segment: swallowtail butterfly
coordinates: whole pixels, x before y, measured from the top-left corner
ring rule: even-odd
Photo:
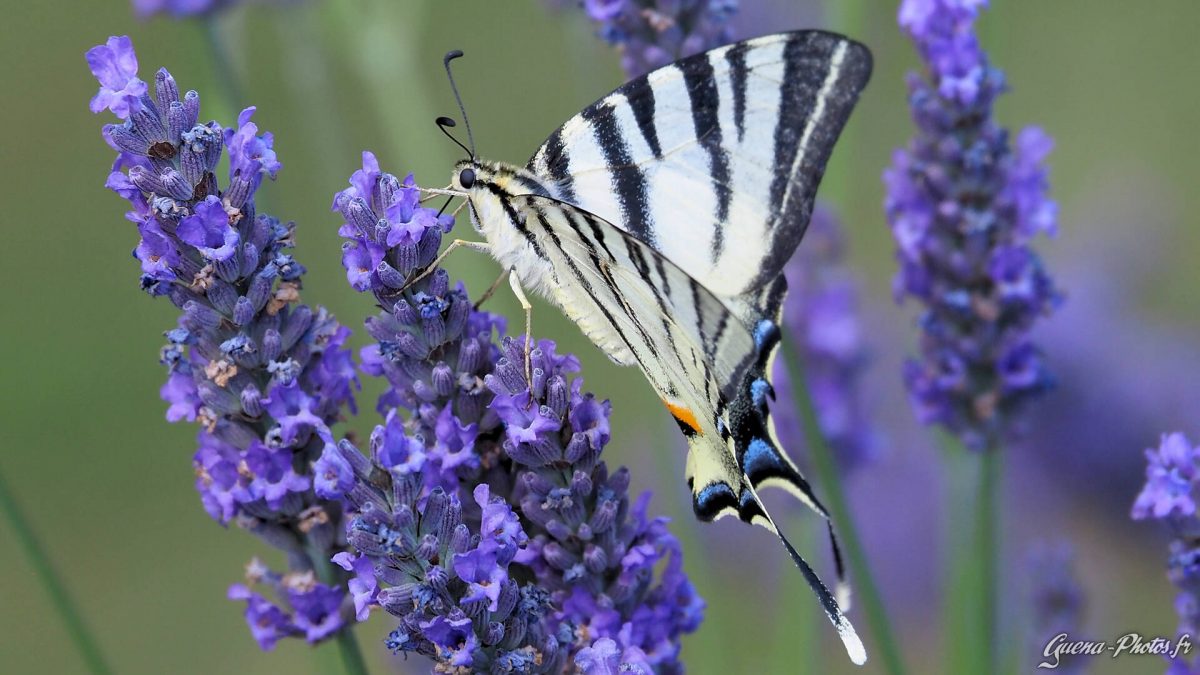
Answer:
[[[773,396],[771,366],[780,338],[780,310],[787,286],[781,270],[798,245],[808,223],[817,186],[836,140],[871,72],[871,55],[863,45],[831,33],[801,30],[747,40],[684,59],[629,82],[583,110],[550,135],[524,168],[472,157],[456,164],[450,190],[434,191],[464,197],[482,242],[455,241],[442,255],[459,246],[488,251],[509,273],[509,281],[530,316],[522,288],[534,290],[559,307],[618,365],[639,366],[689,442],[687,476],[696,515],[705,522],[731,514],[774,532],[808,581],[855,663],[865,663],[865,649],[835,597],[778,529],[758,498],[761,487],[783,487],[827,520],[829,516],[794,463],[778,449],[767,403]],[[843,577],[841,557],[830,527],[839,580]]]

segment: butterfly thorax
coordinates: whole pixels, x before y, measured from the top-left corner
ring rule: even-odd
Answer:
[[[531,231],[526,225],[526,215],[517,198],[523,195],[549,196],[549,192],[541,181],[529,171],[505,163],[476,160],[463,160],[456,165],[452,178],[453,189],[466,191],[473,226],[487,241],[495,258],[504,268],[515,270],[523,286],[553,300],[557,300],[553,292],[553,266],[540,252],[543,233]],[[469,188],[463,184],[463,175],[466,170],[474,172]]]

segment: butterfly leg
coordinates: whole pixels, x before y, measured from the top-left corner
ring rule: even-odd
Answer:
[[[480,298],[479,300],[474,303],[474,309],[478,310],[495,292],[509,274],[509,271],[503,271],[496,279]]]
[[[532,401],[532,376],[531,353],[532,346],[531,337],[532,306],[526,297],[524,293],[515,269],[509,271],[509,279],[510,285],[520,304],[525,314],[525,344],[524,348],[526,380],[531,389],[531,403]]]
[[[486,243],[460,239],[455,239],[419,274],[407,283],[400,291],[406,290],[429,275],[433,273],[450,253],[459,248],[465,248],[476,251],[491,254],[491,247]]]

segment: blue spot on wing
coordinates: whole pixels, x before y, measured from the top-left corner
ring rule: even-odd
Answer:
[[[775,473],[782,467],[777,451],[770,443],[763,439],[755,438],[748,445],[742,459],[742,467],[744,471],[752,480],[764,472]]]
[[[693,495],[693,509],[698,518],[704,521],[711,521],[724,509],[737,506],[738,500],[732,487],[724,482],[715,482],[709,484]]]
[[[775,323],[767,319],[762,319],[756,324],[754,332],[754,338],[755,344],[760,352],[766,350],[778,340],[779,335],[778,328]]]

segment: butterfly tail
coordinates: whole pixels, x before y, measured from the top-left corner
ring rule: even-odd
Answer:
[[[840,591],[837,596],[827,587],[814,570],[780,530],[762,505],[755,490],[751,487],[745,493],[749,498],[741,511],[743,519],[766,528],[776,535],[818,599],[828,618],[835,628],[851,661],[857,665],[864,665],[867,659],[865,648],[853,626],[845,615]],[[848,598],[848,585],[845,591]]]

